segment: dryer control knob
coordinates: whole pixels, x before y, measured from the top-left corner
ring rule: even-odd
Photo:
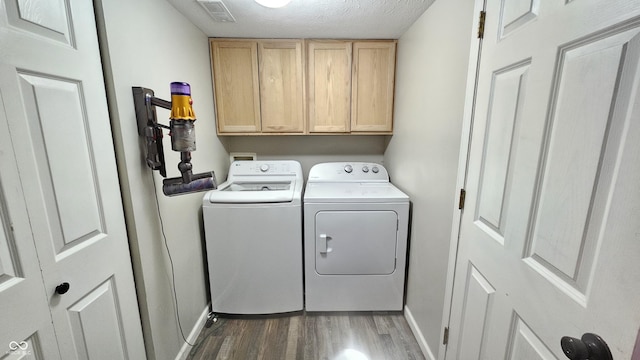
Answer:
[[[373,173],[377,173],[379,172],[379,168],[377,166],[373,166],[371,169],[371,170]]]
[[[368,173],[369,171],[369,169],[366,165],[362,167],[362,171],[365,173]]]
[[[269,165],[267,164],[262,164],[260,167],[260,171],[263,172],[267,172],[269,169]]]
[[[351,173],[353,170],[352,166],[350,165],[345,165],[344,170],[347,173]]]

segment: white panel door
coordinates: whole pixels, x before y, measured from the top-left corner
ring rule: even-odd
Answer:
[[[27,212],[44,282],[45,304],[49,309],[48,324],[53,321],[61,359],[144,359],[145,355],[128,246],[103,81],[92,2],[76,0],[4,0],[0,9],[0,88],[6,120],[16,160]],[[56,286],[65,282],[69,283],[70,289],[64,294],[56,294]],[[55,358],[54,354],[43,354],[48,358]]]
[[[450,321],[450,336],[445,359],[507,359],[528,360],[565,358],[560,346],[560,338],[566,335],[578,338],[584,333],[593,331],[607,341],[615,359],[630,359],[640,322],[640,156],[640,0],[607,2],[592,0],[554,1],[524,0],[488,0],[484,39],[482,46],[466,186],[467,200],[462,216]]]
[[[19,176],[4,108],[5,100],[0,92],[0,359],[6,354],[8,358],[43,359],[46,353],[48,359],[59,359],[58,350],[37,256],[23,194],[23,189]]]

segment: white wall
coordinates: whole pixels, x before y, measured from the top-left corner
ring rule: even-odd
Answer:
[[[213,170],[219,178],[225,178],[228,165],[228,154],[215,134],[215,128],[207,37],[165,1],[149,0],[96,0],[96,9],[100,32],[101,49],[105,67],[108,95],[127,224],[147,352],[150,359],[175,359],[183,343],[176,321],[169,261],[164,245],[153,186],[158,188],[160,208],[168,244],[175,267],[175,277],[181,323],[187,337],[207,307],[208,299],[203,250],[203,236],[201,228],[201,200],[203,193],[191,194],[168,198],[161,194],[161,176],[146,167],[144,159],[144,141],[138,136],[132,96],[132,86],[141,86],[153,89],[158,97],[170,100],[169,84],[173,81],[184,81],[191,84],[194,109],[198,119],[196,123],[197,150],[193,154],[194,173]],[[170,150],[169,138],[165,135],[165,151],[168,177],[179,176],[176,166],[179,161],[179,154]],[[158,120],[168,125],[169,110],[157,108]]]
[[[406,306],[406,311],[419,341],[430,357],[437,357],[441,332],[441,322],[443,313],[452,217],[457,196],[456,180],[469,51],[472,38],[473,0],[437,0],[399,40],[398,45],[394,123],[394,135],[390,140],[383,158],[395,184],[410,195],[413,207],[410,246],[410,256]]]

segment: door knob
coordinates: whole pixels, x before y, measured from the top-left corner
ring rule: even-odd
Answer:
[[[605,341],[598,335],[591,333],[586,333],[582,335],[581,339],[578,339],[566,336],[561,339],[561,347],[566,357],[573,360],[613,360],[613,358],[609,348]]]
[[[70,284],[68,282],[64,282],[57,286],[56,285],[55,291],[57,294],[62,295],[66,293],[69,289],[70,288]]]

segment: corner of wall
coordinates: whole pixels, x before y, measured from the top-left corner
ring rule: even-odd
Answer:
[[[207,37],[166,2],[151,0],[128,1],[124,0],[95,0],[100,42],[117,163],[123,197],[127,227],[146,351],[149,359],[174,359],[184,344],[181,333],[199,333],[203,310],[208,307],[204,262],[203,241],[201,221],[201,194],[190,194],[168,199],[154,192],[161,184],[158,176],[145,166],[143,141],[138,137],[131,86],[144,86],[154,89],[159,97],[166,98],[170,82],[178,79],[190,82],[197,92],[194,96],[199,118],[214,119],[213,102]],[[194,172],[214,170],[218,176],[226,174],[228,155],[210,122],[200,121],[198,125],[198,151],[193,155]],[[175,305],[170,261],[166,252],[163,235],[165,232],[175,269],[175,283],[178,300],[178,309]],[[161,42],[131,41],[131,35],[141,30],[165,40]],[[175,176],[178,155],[167,150],[166,156],[168,176]],[[183,59],[165,55],[179,51],[190,54],[190,66],[184,67]],[[165,228],[162,232],[158,211],[163,215]],[[176,320],[175,311],[179,312],[181,324]]]
[[[453,214],[455,199],[466,84],[472,27],[474,1],[462,0],[435,1],[398,41],[398,47],[394,113],[394,135],[388,140],[384,156],[385,163],[395,184],[410,195],[412,204],[412,217],[421,221],[412,221],[405,315],[427,355],[435,359],[441,350],[439,344],[442,332],[442,321],[446,295]]]
[[[405,318],[418,343],[419,346],[427,360],[437,360],[430,348],[419,327],[413,316],[409,307],[405,305],[404,314]]]

